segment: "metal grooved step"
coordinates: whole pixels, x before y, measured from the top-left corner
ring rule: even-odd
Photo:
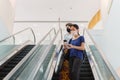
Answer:
[[[78,80],[95,80],[90,66],[87,56],[85,56],[84,62],[81,64],[80,71],[80,79]],[[53,80],[61,80],[59,79],[60,73],[59,75],[60,72],[59,72],[55,74],[54,72],[52,79]],[[84,54],[86,55],[86,53]]]
[[[87,56],[85,57],[85,60],[81,66],[81,68],[80,68],[80,80],[95,80]],[[85,54],[86,55],[86,54]]]
[[[30,53],[28,52],[35,46],[33,45],[28,45],[25,47],[20,51],[11,59],[7,62],[6,62],[2,68],[0,68],[0,80],[2,80],[14,67],[28,54],[26,53]]]

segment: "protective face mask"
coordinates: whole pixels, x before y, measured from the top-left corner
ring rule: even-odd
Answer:
[[[71,35],[74,36],[74,31],[71,31]]]
[[[78,35],[78,32],[76,31],[72,31],[71,33],[74,37],[74,35]]]
[[[74,35],[78,35],[78,32],[76,31],[75,30]]]
[[[70,29],[68,28],[67,27],[67,32],[70,33]]]

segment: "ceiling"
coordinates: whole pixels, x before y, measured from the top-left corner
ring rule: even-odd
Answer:
[[[59,17],[60,17],[62,21],[89,21],[92,17],[98,10],[100,7],[100,0],[17,0],[16,3],[16,13],[15,20],[18,21],[57,21]]]

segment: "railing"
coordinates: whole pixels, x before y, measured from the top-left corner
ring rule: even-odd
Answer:
[[[32,29],[31,28],[27,28],[14,34],[9,36],[9,37],[4,38],[6,39],[0,40],[0,66],[3,64],[14,55],[17,53],[15,52],[17,52],[21,49],[26,45],[31,44],[35,44],[36,42],[35,34],[34,33]]]
[[[56,45],[56,47],[53,53],[48,66],[44,76],[42,80],[52,80],[52,77],[54,72],[57,65],[58,55],[60,54],[58,54],[60,50],[63,43],[63,42],[62,38],[63,40],[62,35],[62,30],[61,27],[57,33],[56,38],[54,41],[54,45]],[[60,38],[60,36],[61,36],[61,37]]]
[[[0,45],[14,44],[21,44],[25,42],[26,41],[31,40],[35,45],[36,41],[36,38],[34,33],[32,29],[33,28],[27,28],[14,34],[9,36],[10,37],[7,37],[2,40],[0,40]]]
[[[53,45],[57,45],[58,44],[59,42],[60,41],[56,41],[56,36],[57,38],[59,34],[61,29],[56,33],[55,28],[53,28],[40,40],[42,41],[39,41],[35,47],[26,55],[14,69],[4,78],[4,80],[13,79],[20,79],[25,80],[23,79],[27,80],[25,79],[30,80],[35,80],[33,79],[37,76],[38,77],[40,77],[36,75],[40,73],[40,70],[43,65],[42,65],[44,60],[45,60],[46,57],[48,53]],[[48,77],[44,77],[48,75],[50,74],[48,74],[50,69],[52,65],[52,64],[49,64],[52,63],[53,62],[53,58],[50,59],[50,60],[50,63],[49,62],[48,67],[44,74],[43,79]],[[54,57],[56,53],[55,54],[55,50],[53,54],[52,53],[52,57],[53,57]],[[58,43],[55,43],[57,42],[58,42]],[[29,73],[26,73],[27,72]]]
[[[94,76],[95,76],[97,80],[99,79],[100,80],[120,80],[120,79],[117,74],[114,70],[112,66],[111,65],[102,51],[98,46],[96,43],[87,29],[84,29],[84,36],[87,40],[88,39],[92,41],[86,42],[87,49],[86,47],[87,53],[87,55],[90,57],[92,64],[91,68],[93,69],[93,67],[96,71],[97,75],[95,73]]]

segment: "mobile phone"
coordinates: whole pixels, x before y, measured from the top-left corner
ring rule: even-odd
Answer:
[[[67,40],[62,40],[65,42],[67,42]]]

